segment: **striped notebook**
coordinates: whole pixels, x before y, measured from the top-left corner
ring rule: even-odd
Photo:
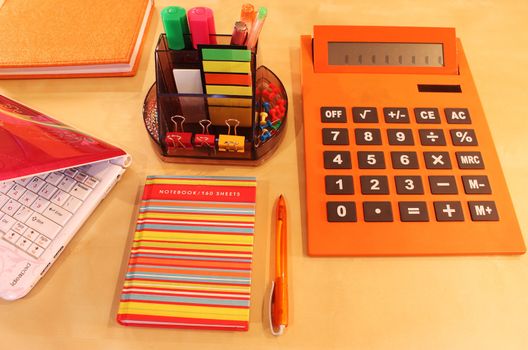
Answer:
[[[118,322],[123,325],[230,330],[248,330],[249,320],[251,273],[255,213],[256,179],[252,177],[176,176],[148,176],[146,181],[117,317]]]

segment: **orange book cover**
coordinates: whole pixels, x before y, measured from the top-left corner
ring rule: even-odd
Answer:
[[[144,35],[150,19],[153,6],[153,0],[127,0],[126,2],[114,0],[0,0],[0,79],[19,78],[79,77],[84,76],[130,76],[136,73]]]

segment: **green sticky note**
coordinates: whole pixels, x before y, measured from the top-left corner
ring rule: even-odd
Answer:
[[[247,62],[251,61],[251,50],[229,49],[219,49],[203,48],[202,51],[202,56],[203,60],[222,61],[240,61]]]

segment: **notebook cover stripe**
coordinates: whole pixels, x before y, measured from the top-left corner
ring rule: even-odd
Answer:
[[[252,254],[255,214],[256,179],[248,177],[191,177],[149,176],[146,182],[122,291],[117,318],[122,325],[230,330],[247,330],[249,323]]]

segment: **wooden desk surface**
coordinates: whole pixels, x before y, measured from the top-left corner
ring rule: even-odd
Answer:
[[[15,302],[0,302],[0,337],[3,349],[186,349],[192,347],[202,349],[478,349],[528,349],[528,256],[387,258],[308,258],[305,251],[304,222],[304,171],[299,62],[299,35],[312,33],[312,24],[453,26],[462,40],[503,167],[524,236],[528,240],[528,190],[525,182],[528,175],[526,124],[528,32],[528,2],[512,0],[464,1],[453,0],[412,2],[403,0],[337,1],[267,1],[269,15],[260,40],[260,63],[269,67],[281,78],[287,89],[291,105],[286,137],[277,152],[263,165],[255,167],[166,164],[156,157],[141,119],[142,100],[155,78],[153,53],[157,37],[162,30],[158,12],[170,1],[157,1],[152,24],[148,32],[138,75],[132,78],[75,79],[0,81],[0,93],[10,96],[97,136],[122,146],[133,156],[134,162],[121,181],[79,232],[56,263],[28,296]],[[114,322],[119,291],[135,214],[137,195],[146,174],[221,175],[256,175],[259,179],[250,331],[246,333],[136,328],[123,327]],[[274,338],[269,332],[262,302],[270,281],[270,257],[271,213],[279,193],[285,194],[289,205],[291,321],[285,336]],[[241,1],[181,1],[177,4],[188,8],[199,4],[214,8],[217,32],[230,32],[240,8]]]

